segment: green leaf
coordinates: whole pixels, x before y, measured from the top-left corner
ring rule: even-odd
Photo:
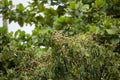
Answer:
[[[21,30],[17,30],[14,35],[16,39],[19,35],[20,31]]]
[[[25,9],[23,5],[23,3],[22,5],[21,3],[17,5],[16,10],[20,11],[21,12]]]
[[[73,10],[75,10],[76,9],[75,2],[71,2],[69,8]]]
[[[13,5],[12,1],[10,0],[9,3],[9,5]]]
[[[24,21],[23,20],[19,20],[18,23],[22,28],[24,24]]]
[[[65,17],[64,16],[60,16],[62,17],[58,18],[58,22],[63,23],[65,22]]]
[[[8,0],[3,0],[5,6],[8,6],[9,4]]]
[[[44,6],[41,4],[37,4],[38,8],[40,12],[44,11]]]
[[[96,31],[96,26],[92,25],[90,27],[90,32],[95,33]]]
[[[100,8],[104,6],[105,6],[106,2],[105,0],[95,0],[95,6],[96,8]]]
[[[111,35],[116,33],[117,32],[112,29],[106,29],[107,33]]]
[[[105,19],[104,24],[107,28],[110,28],[111,27],[111,23],[110,20],[106,20]]]
[[[111,39],[111,43],[114,44],[118,44],[120,41],[120,39]]]
[[[2,34],[6,34],[7,32],[7,27],[5,26],[1,27],[0,28],[0,36]]]
[[[86,12],[90,11],[89,10],[89,5],[87,4],[85,5],[83,5],[81,9],[81,11]]]
[[[20,37],[25,37],[25,31],[21,31],[20,33]]]

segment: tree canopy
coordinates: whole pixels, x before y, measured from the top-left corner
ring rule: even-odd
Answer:
[[[9,23],[13,22],[17,22],[21,27],[26,24],[35,25],[35,29],[33,30],[32,35],[24,33],[26,32],[19,30],[14,33],[15,34],[7,32],[7,28],[5,25],[0,28],[0,79],[5,80],[9,79],[11,80],[15,79],[28,80],[119,80],[120,78],[120,4],[120,0],[31,0],[28,6],[24,6],[23,4],[14,5],[11,0],[2,0],[0,3],[0,12],[3,16],[3,20],[5,19],[9,21]]]

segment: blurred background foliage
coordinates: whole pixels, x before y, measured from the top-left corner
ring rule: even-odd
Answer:
[[[31,0],[28,6],[24,6],[23,4],[14,5],[11,0],[2,0],[0,3],[0,12],[3,16],[3,19],[8,19],[9,23],[13,22],[17,22],[21,27],[26,24],[35,25],[35,29],[33,30],[32,35],[27,34],[23,31],[19,30],[14,33],[7,33],[7,26],[0,27],[0,79],[5,80],[14,80],[18,79],[23,80],[119,80],[120,78],[120,19],[120,0]]]

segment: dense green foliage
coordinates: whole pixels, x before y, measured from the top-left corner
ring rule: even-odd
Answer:
[[[0,3],[0,14],[2,14],[4,19],[8,19],[10,24],[12,21],[17,22],[21,27],[26,24],[35,25],[35,29],[33,30],[32,35],[27,34],[23,31],[19,30],[14,33],[8,33],[6,26],[0,27],[0,79],[5,80],[21,79],[24,80],[119,80],[120,78],[120,14],[120,5],[119,7],[120,1],[118,0],[34,0],[30,1],[28,6],[24,6],[23,4],[19,4],[14,7],[11,0],[2,0]],[[49,7],[46,7],[46,3],[50,5]],[[57,7],[55,10],[55,5]],[[44,46],[44,48],[40,47]]]

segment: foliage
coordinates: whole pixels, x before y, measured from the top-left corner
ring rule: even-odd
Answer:
[[[4,0],[0,2],[0,14],[2,14],[4,19],[8,19],[10,23],[14,21],[18,23],[21,27],[25,24],[34,24],[35,28],[33,31],[32,35],[27,34],[23,31],[19,30],[13,34],[12,33],[8,33],[6,27],[1,27],[0,30],[0,75],[1,79],[10,79],[37,80],[119,80],[120,76],[120,25],[119,16],[120,12],[119,0],[62,0],[34,0],[30,1],[28,6],[24,6],[23,4],[18,4],[15,9],[14,6],[10,0]],[[47,7],[44,5],[48,4],[51,6]],[[42,45],[45,48],[41,48]],[[57,8],[55,9],[55,5]]]

